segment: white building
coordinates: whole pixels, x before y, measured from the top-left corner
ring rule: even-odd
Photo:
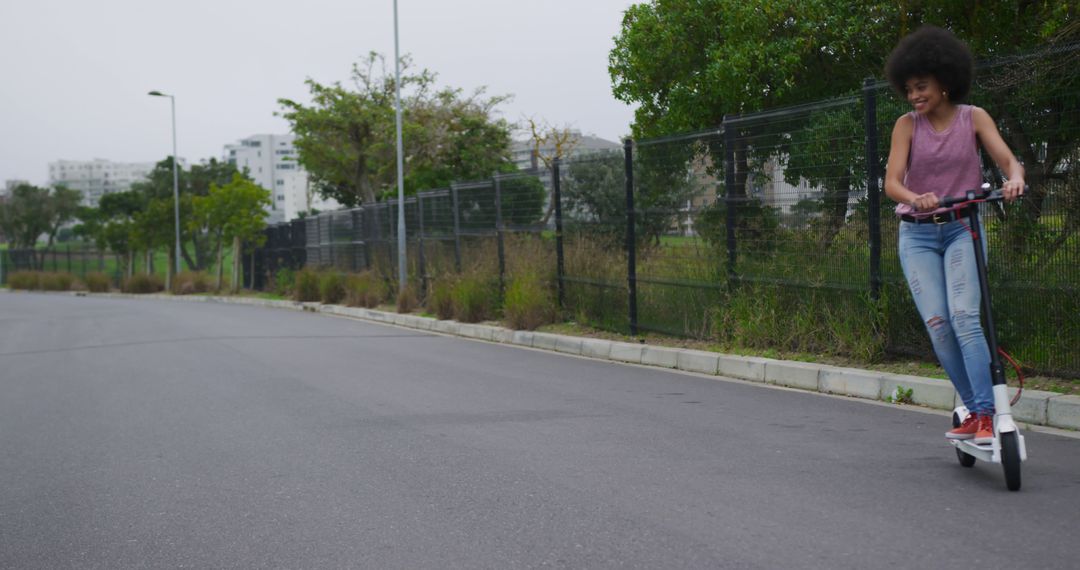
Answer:
[[[295,136],[290,134],[282,135],[261,134],[247,137],[234,144],[226,145],[224,151],[224,160],[234,165],[262,187],[272,191],[272,203],[268,223],[272,224],[292,220],[298,217],[300,213],[314,209],[324,211],[340,209],[340,205],[335,200],[325,200],[318,196],[309,185],[308,175],[299,164],[293,143]]]
[[[555,145],[550,142],[537,148],[533,139],[511,141],[511,158],[519,170],[535,171],[545,188],[546,200],[550,201],[553,192],[550,169],[541,157],[553,157],[556,153]],[[576,139],[568,157],[564,157],[562,161],[561,172],[564,177],[575,155],[587,154],[591,152],[604,151],[613,151],[622,149],[622,144],[591,135],[583,135],[580,131],[574,130],[569,134]]]
[[[551,142],[536,149],[533,139],[513,141],[511,145],[512,160],[520,170],[539,170],[547,168],[539,155],[550,157],[555,154],[555,147]],[[570,159],[576,154],[604,150],[614,150],[622,148],[622,144],[591,135],[584,135],[579,131],[574,130],[569,134],[576,139],[570,154]],[[564,163],[568,160],[564,158]]]
[[[103,194],[128,191],[134,182],[144,181],[155,166],[155,162],[131,163],[122,163],[101,159],[94,159],[89,161],[60,160],[49,163],[49,186],[63,185],[71,189],[81,191],[84,205],[95,207]],[[185,163],[182,157],[179,162],[182,167]]]

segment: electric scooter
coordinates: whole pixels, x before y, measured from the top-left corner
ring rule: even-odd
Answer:
[[[981,293],[981,303],[991,360],[991,373],[995,410],[993,425],[994,438],[990,444],[976,444],[969,440],[948,440],[955,447],[960,466],[973,467],[977,460],[1002,464],[1007,490],[1018,491],[1021,486],[1021,462],[1027,459],[1025,440],[1011,414],[1011,402],[1008,394],[1004,370],[1000,356],[995,327],[991,311],[991,302],[987,276],[987,265],[981,241],[984,237],[980,231],[978,204],[985,202],[999,202],[1004,199],[1000,190],[990,190],[990,184],[984,184],[980,189],[967,191],[964,197],[942,199],[941,206],[948,207],[963,205],[967,208],[968,225],[972,235]],[[954,427],[958,427],[969,415],[967,408],[962,405],[954,409],[952,420]]]

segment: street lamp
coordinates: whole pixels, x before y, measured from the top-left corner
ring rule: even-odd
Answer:
[[[403,175],[402,112],[400,94],[400,63],[398,33],[398,15],[397,0],[394,0],[394,30],[395,52],[395,77],[396,139],[398,198],[398,233],[397,237],[399,254],[398,256],[399,294],[404,293],[407,282],[405,212],[404,196]]]
[[[175,273],[179,275],[181,267],[181,249],[180,232],[179,209],[178,172],[178,160],[176,138],[175,99],[174,95],[166,94],[156,90],[148,92],[148,95],[158,97],[168,97],[171,103],[172,117],[172,128],[173,150],[174,206],[175,240]]]

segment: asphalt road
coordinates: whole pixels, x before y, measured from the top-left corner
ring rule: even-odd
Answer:
[[[230,305],[0,293],[0,568],[838,568],[1074,568],[1079,567],[1080,439],[1029,431],[1022,492],[1006,492],[1000,466],[961,467],[944,439],[945,415],[459,339],[315,314]]]

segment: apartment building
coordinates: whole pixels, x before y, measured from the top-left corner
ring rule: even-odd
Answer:
[[[294,135],[257,134],[240,140],[236,143],[225,146],[223,159],[242,171],[246,171],[248,176],[259,185],[271,191],[272,203],[269,213],[268,223],[272,224],[291,220],[299,217],[300,213],[314,209],[324,211],[339,209],[340,205],[335,200],[323,200],[312,190],[307,172],[299,164],[293,143],[295,139]]]
[[[105,194],[130,190],[133,183],[145,180],[155,166],[154,162],[127,163],[115,162],[99,158],[87,161],[60,160],[48,163],[48,186],[62,185],[81,192],[84,205],[96,207],[101,197]],[[183,166],[186,162],[181,158],[179,163]]]

